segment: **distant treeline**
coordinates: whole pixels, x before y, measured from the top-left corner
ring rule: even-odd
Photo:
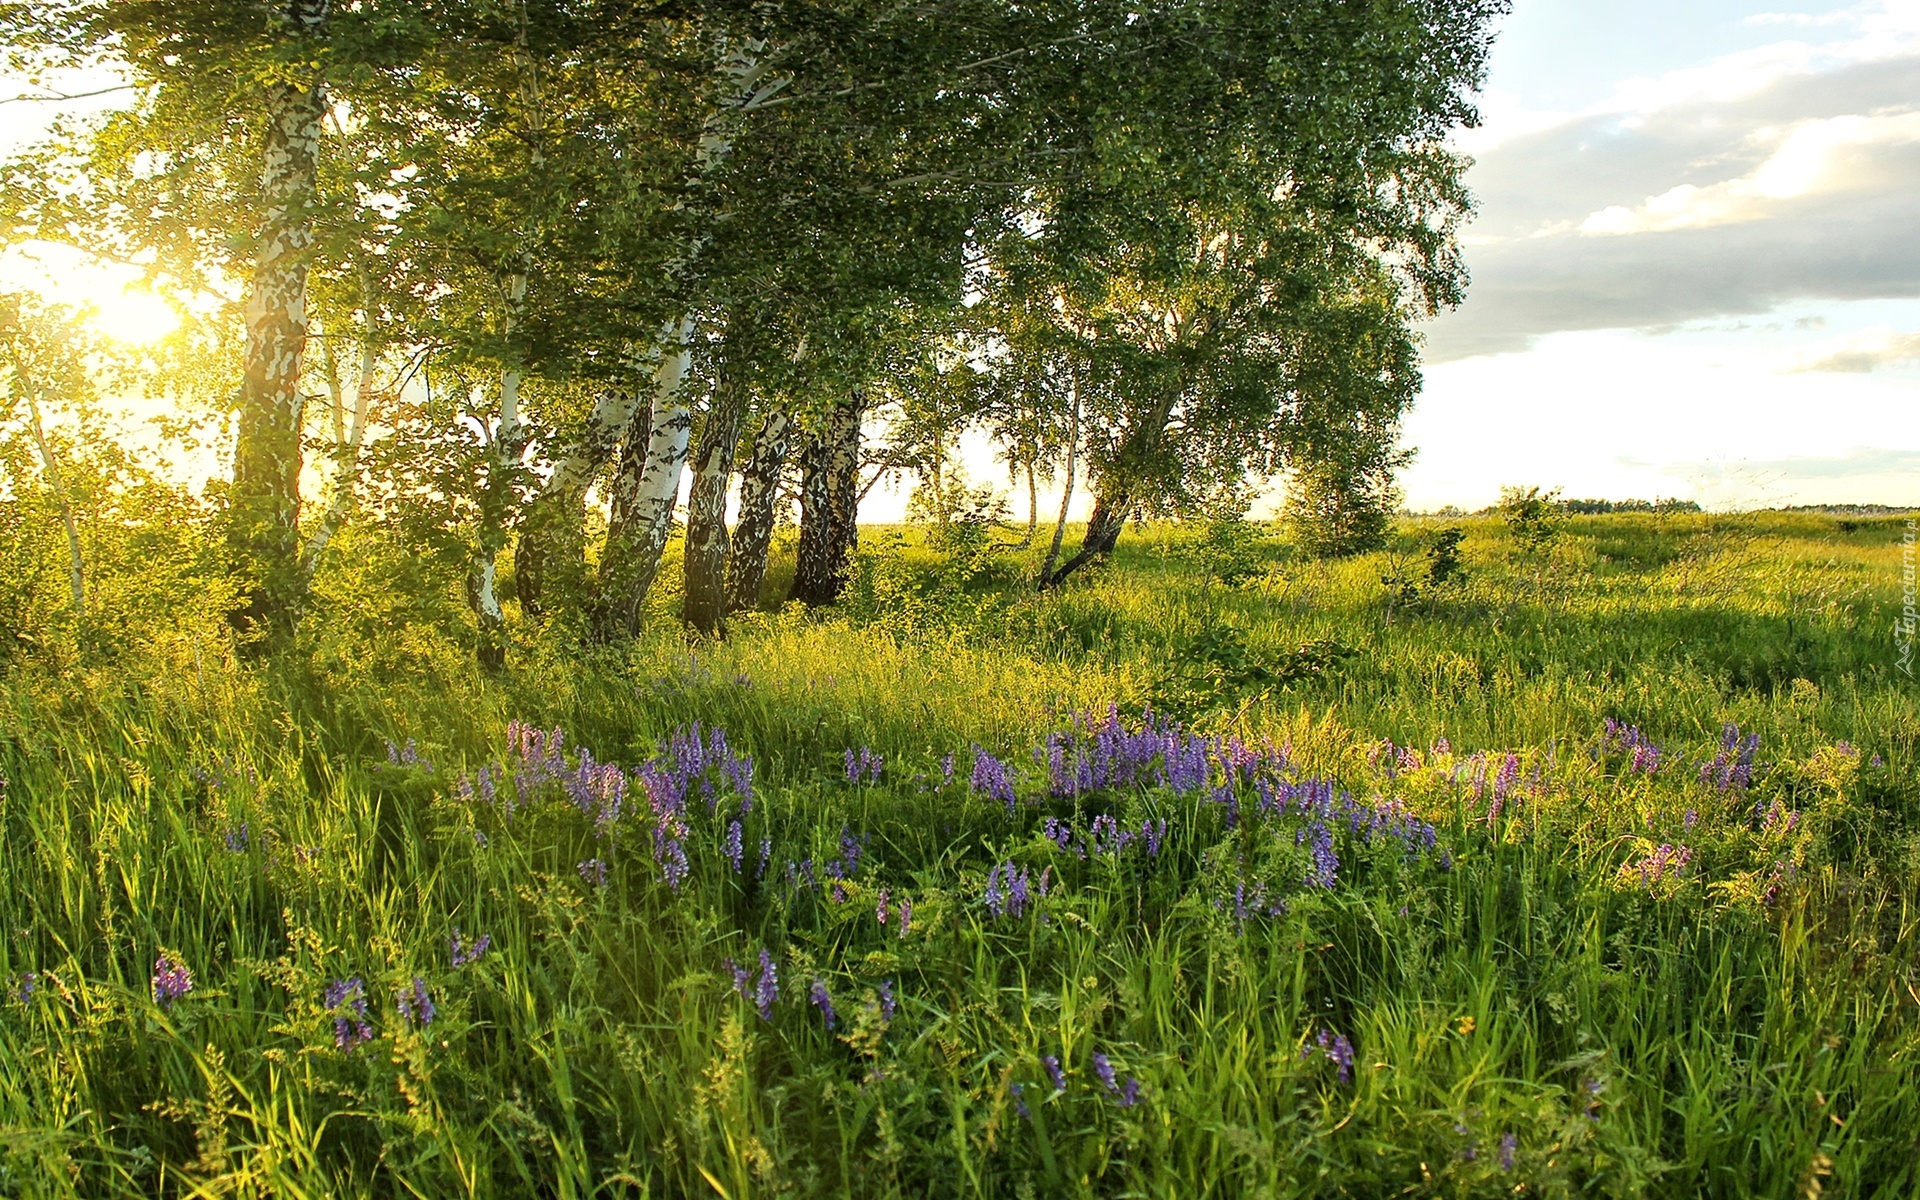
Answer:
[[[1592,514],[1646,512],[1674,513],[1704,511],[1696,501],[1676,499],[1629,499],[1617,501],[1601,499],[1574,499],[1564,500],[1555,498],[1551,501],[1564,512],[1575,514]],[[1405,515],[1451,517],[1498,515],[1503,510],[1497,505],[1484,507],[1470,513],[1456,506],[1448,505],[1425,513],[1408,511]]]
[[[1568,513],[1591,514],[1641,512],[1701,512],[1701,507],[1696,501],[1669,498],[1650,501],[1639,499],[1612,501],[1601,499],[1574,499],[1562,501],[1562,506]]]

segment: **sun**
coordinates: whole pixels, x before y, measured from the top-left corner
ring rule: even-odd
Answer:
[[[101,336],[129,347],[152,346],[179,329],[182,318],[177,308],[145,286],[138,268],[101,262],[77,249],[47,242],[15,247],[0,257],[0,288],[34,291],[50,303],[65,305],[88,315],[88,323]]]

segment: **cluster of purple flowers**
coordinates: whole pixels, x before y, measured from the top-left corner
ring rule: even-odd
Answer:
[[[1048,893],[1051,867],[1045,869],[1037,881],[1033,880],[1028,869],[1016,866],[1010,859],[990,870],[983,895],[983,902],[995,917],[1021,917],[1037,896],[1043,897]]]
[[[1322,820],[1313,820],[1296,830],[1296,844],[1307,846],[1308,863],[1303,881],[1304,886],[1311,888],[1331,889],[1336,886],[1339,866],[1339,859],[1334,847],[1331,828]]]
[[[853,879],[858,873],[867,840],[866,836],[856,837],[849,828],[843,825],[840,838],[840,854],[823,867],[826,876],[836,881]]]
[[[844,761],[846,778],[849,783],[858,783],[864,780],[874,783],[879,783],[884,761],[882,756],[868,747],[862,747],[857,751],[851,748],[845,750]]]
[[[1787,887],[1797,875],[1797,866],[1788,860],[1776,860],[1769,873],[1761,898],[1763,903],[1770,906],[1776,903],[1783,895]]]
[[[390,740],[386,741],[386,752],[389,765],[397,767],[418,768],[425,772],[432,773],[435,769],[434,764],[421,755],[415,739],[410,738],[402,745],[397,745]]]
[[[1762,832],[1773,832],[1790,833],[1798,826],[1800,815],[1799,811],[1787,809],[1781,798],[1775,797],[1764,810],[1760,810],[1759,805],[1755,805],[1757,815]]]
[[[603,835],[609,831],[621,815],[628,789],[627,774],[613,763],[596,763],[589,749],[582,748],[576,765],[572,770],[562,772],[559,778],[570,800],[579,811],[593,819],[597,830]]]
[[[1349,1039],[1323,1027],[1318,1033],[1314,1043],[1302,1045],[1302,1058],[1307,1059],[1318,1053],[1336,1065],[1338,1081],[1343,1084],[1350,1082],[1352,1067],[1355,1060],[1354,1049]]]
[[[396,1003],[397,1010],[402,1020],[419,1024],[423,1028],[432,1023],[436,1010],[428,988],[423,978],[414,976],[410,985],[399,992]]]
[[[875,911],[877,922],[882,926],[887,925],[891,916],[897,912],[897,937],[906,938],[912,917],[913,905],[910,897],[901,897],[896,911],[892,906],[890,890],[884,887],[879,890]]]
[[[1197,792],[1209,784],[1216,755],[1226,746],[1187,732],[1178,724],[1145,712],[1139,728],[1130,729],[1121,720],[1117,706],[1111,705],[1104,721],[1097,723],[1076,713],[1069,730],[1052,733],[1038,753],[1047,770],[1049,794],[1065,799],[1104,789],[1140,786],[1165,786],[1182,795]]]
[[[193,983],[189,969],[180,959],[168,952],[163,951],[156,958],[151,979],[152,996],[155,1002],[164,1006],[169,1006],[193,991]]]
[[[367,1017],[367,1002],[363,980],[356,976],[343,980],[335,980],[326,988],[322,1008],[334,1014],[334,1039],[337,1048],[350,1051],[372,1040],[375,1032]]]
[[[609,875],[608,864],[597,856],[577,863],[576,869],[581,878],[592,887],[601,888],[606,885]]]
[[[1699,782],[1712,786],[1721,791],[1743,791],[1751,785],[1757,766],[1755,759],[1760,743],[1760,733],[1743,734],[1737,724],[1727,723],[1724,727],[1719,748],[1714,758],[1700,767]]]
[[[736,820],[729,824],[727,833],[722,843],[722,856],[728,861],[733,872],[737,874],[742,871],[744,858],[744,833],[742,823]]]
[[[1167,819],[1144,819],[1137,830],[1124,827],[1112,815],[1102,814],[1094,817],[1087,832],[1083,834],[1066,821],[1053,817],[1046,818],[1042,828],[1043,835],[1059,849],[1083,859],[1090,854],[1117,856],[1136,843],[1144,847],[1149,857],[1157,857],[1165,843],[1168,827]]]
[[[1236,883],[1233,901],[1233,914],[1236,922],[1243,927],[1250,918],[1260,915],[1277,918],[1288,911],[1285,902],[1269,892],[1267,885],[1257,879],[1250,885],[1242,879]],[[1222,900],[1216,899],[1213,907],[1222,910],[1225,906]]]
[[[971,792],[1002,803],[1010,816],[1016,811],[1017,795],[1006,764],[976,744],[974,748],[974,763],[970,780]],[[951,772],[950,760],[946,771]]]
[[[1115,1069],[1105,1054],[1096,1052],[1091,1059],[1091,1064],[1096,1075],[1111,1098],[1121,1107],[1133,1107],[1139,1102],[1139,1081],[1130,1075],[1123,1086],[1118,1082]]]
[[[1487,820],[1490,825],[1497,821],[1507,800],[1519,778],[1520,770],[1520,761],[1517,754],[1509,751],[1496,775],[1492,797],[1488,807]]]
[[[1627,770],[1628,774],[1642,774],[1650,776],[1657,774],[1662,764],[1663,753],[1638,727],[1607,717],[1604,722],[1600,753],[1620,753],[1628,755]]]
[[[724,784],[738,797],[741,818],[753,810],[753,763],[751,757],[732,752],[723,730],[692,724],[673,732],[654,757],[629,774],[613,764],[596,762],[591,752],[583,749],[571,763],[559,728],[545,731],[516,720],[507,727],[508,758],[513,762],[514,797],[523,804],[543,785],[558,784],[575,807],[594,820],[597,832],[606,837],[624,814],[630,789],[636,785],[645,793],[652,830],[654,859],[663,879],[677,891],[692,871],[684,842],[689,833],[688,802],[695,795],[704,800],[710,813],[717,813]],[[459,793],[492,805],[498,797],[498,776],[485,767],[473,780],[461,780]],[[744,863],[743,830],[729,841],[724,851],[738,873]],[[582,864],[583,874],[596,880],[604,874],[595,858]],[[772,847],[765,845],[761,870]],[[508,800],[507,810],[510,816],[515,800]]]
[[[729,957],[726,961],[726,967],[733,977],[735,990],[744,998],[752,1002],[763,1021],[771,1021],[774,1006],[779,996],[777,967],[769,951],[763,947],[759,952],[759,974],[756,981],[747,967],[742,967]]]
[[[481,935],[468,942],[464,940],[459,930],[456,927],[450,940],[450,964],[452,968],[459,969],[479,961],[488,951],[491,945],[491,935]]]
[[[1676,879],[1685,872],[1693,857],[1693,851],[1685,845],[1676,846],[1664,842],[1651,853],[1634,865],[1643,885],[1650,890],[1658,883],[1666,879]]]
[[[247,822],[241,822],[226,831],[223,836],[224,845],[228,852],[237,854],[244,853],[248,850],[250,843],[249,828]]]

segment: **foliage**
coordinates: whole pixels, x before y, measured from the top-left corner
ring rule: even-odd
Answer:
[[[1537,486],[1523,487],[1502,487],[1499,508],[1514,541],[1524,552],[1537,553],[1550,545],[1560,533],[1564,522],[1564,509],[1558,499],[1558,489],[1544,492]]]
[[[1285,514],[1295,545],[1314,558],[1345,558],[1380,548],[1385,542],[1392,515],[1399,505],[1400,495],[1392,480],[1392,465],[1376,462],[1357,464],[1345,456],[1331,460],[1303,465],[1289,479]]]

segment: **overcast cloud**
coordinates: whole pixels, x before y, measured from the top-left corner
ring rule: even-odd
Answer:
[[[1864,300],[1920,296],[1920,23],[1904,6],[1873,5],[1821,18],[1773,20],[1788,35],[1811,23],[1853,36],[1824,46],[1790,39],[1654,78],[1623,83],[1607,100],[1577,114],[1499,113],[1466,144],[1478,157],[1470,178],[1482,205],[1468,238],[1473,282],[1466,305],[1429,325],[1428,363],[1524,349],[1538,336],[1560,331],[1667,326],[1704,318],[1764,313],[1796,300]],[[1827,369],[1861,370],[1874,351],[1865,349]]]

